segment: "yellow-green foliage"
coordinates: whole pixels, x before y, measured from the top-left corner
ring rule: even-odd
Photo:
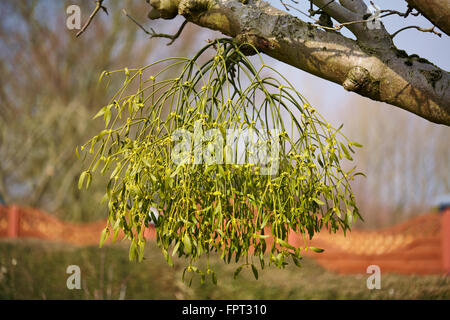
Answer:
[[[255,66],[241,50],[239,45],[228,39],[212,41],[192,58],[168,58],[139,69],[126,69],[103,73],[105,78],[117,73],[126,75],[124,84],[111,100],[110,104],[102,108],[96,117],[104,117],[107,128],[81,148],[82,152],[89,150],[92,155],[91,163],[80,179],[80,187],[90,184],[93,172],[98,168],[105,174],[111,167],[110,179],[105,197],[109,208],[109,218],[101,242],[111,235],[115,238],[121,229],[131,241],[130,259],[142,259],[145,245],[144,230],[155,220],[157,242],[170,266],[174,255],[185,256],[188,261],[185,271],[199,273],[203,281],[208,273],[216,283],[216,276],[208,264],[204,271],[194,265],[198,258],[215,250],[226,263],[233,261],[241,264],[236,271],[236,276],[244,266],[250,267],[257,279],[258,273],[255,261],[263,268],[268,263],[284,268],[289,257],[298,265],[302,250],[307,249],[306,240],[324,226],[335,232],[339,227],[346,231],[359,215],[349,183],[355,174],[353,169],[345,172],[339,165],[343,157],[352,160],[350,153],[359,144],[350,141],[325,121],[292,85],[278,72],[264,64],[260,56]],[[269,160],[277,162],[278,170],[275,174],[262,174],[264,162],[249,163],[247,154],[243,164],[195,162],[196,149],[212,141],[205,141],[199,146],[190,141],[193,152],[182,157],[183,161],[175,163],[171,157],[177,143],[174,133],[181,128],[194,133],[199,129],[203,132],[214,128],[225,138],[228,129],[246,131],[254,129],[261,143],[263,137],[270,137],[269,147],[274,147],[274,141],[279,142],[279,152]],[[287,241],[290,230],[305,235],[305,247],[294,248]],[[233,154],[225,146],[222,157],[240,157],[240,152],[235,149]],[[269,236],[274,238],[273,245],[268,247],[266,241]],[[181,66],[181,72],[174,78],[169,76]],[[159,218],[152,214],[151,207],[158,208]],[[271,227],[271,235],[264,234],[264,227]],[[156,73],[151,74],[156,65],[161,67]],[[213,50],[213,57],[206,60]],[[264,252],[269,252],[267,261]]]

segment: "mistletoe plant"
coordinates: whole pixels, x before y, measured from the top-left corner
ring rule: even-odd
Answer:
[[[218,253],[225,263],[239,263],[235,276],[245,267],[250,267],[257,279],[259,264],[262,270],[267,263],[284,268],[289,258],[298,266],[304,249],[323,250],[309,247],[306,239],[324,227],[334,232],[339,229],[348,230],[355,219],[360,217],[349,182],[358,174],[353,170],[346,171],[340,165],[344,158],[352,160],[351,153],[359,144],[349,141],[338,129],[333,128],[280,73],[264,63],[254,47],[248,44],[238,44],[229,39],[220,39],[209,43],[192,58],[167,58],[142,68],[103,72],[102,77],[123,73],[125,80],[108,105],[102,108],[95,117],[104,117],[106,128],[80,148],[82,152],[91,154],[90,167],[80,175],[79,187],[90,186],[93,172],[102,166],[101,173],[111,172],[104,200],[108,202],[109,218],[100,240],[100,246],[110,235],[114,242],[121,229],[130,241],[129,259],[143,260],[145,242],[144,231],[153,223],[155,227],[157,243],[170,266],[174,255],[186,258],[185,273],[199,274],[203,282],[208,274],[216,284],[217,278],[208,261],[205,268],[199,268],[200,256]],[[295,247],[287,241],[291,232],[301,234],[305,240],[305,246]]]

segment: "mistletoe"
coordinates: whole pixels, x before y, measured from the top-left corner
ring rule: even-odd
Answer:
[[[108,222],[101,236],[100,245],[110,236],[115,241],[121,229],[130,241],[129,258],[143,260],[145,242],[144,231],[153,223],[156,230],[156,241],[169,265],[173,265],[172,256],[186,257],[185,273],[199,274],[203,282],[209,274],[214,284],[218,278],[207,261],[205,269],[200,267],[199,257],[218,254],[225,263],[237,262],[236,277],[244,267],[250,268],[255,276],[268,264],[282,268],[291,260],[299,266],[303,250],[311,249],[306,241],[323,228],[333,231],[350,229],[353,221],[360,217],[349,182],[360,173],[340,167],[343,160],[353,160],[351,154],[359,144],[351,141],[342,134],[341,129],[332,127],[280,73],[264,63],[254,47],[255,57],[248,57],[249,44],[239,44],[230,39],[218,39],[205,46],[192,58],[166,58],[142,68],[117,70],[103,73],[101,78],[124,74],[124,84],[94,118],[103,117],[106,128],[82,146],[80,151],[90,155],[90,166],[80,175],[79,188],[90,185],[93,174],[99,167],[102,174],[109,173],[109,182],[104,199],[109,209]],[[305,240],[303,247],[294,247],[287,241],[291,232],[301,234]]]

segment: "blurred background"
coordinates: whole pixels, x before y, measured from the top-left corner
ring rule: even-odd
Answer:
[[[111,92],[97,82],[102,71],[128,67],[139,67],[162,57],[191,55],[209,39],[215,39],[220,34],[189,24],[172,46],[166,46],[168,39],[151,39],[121,12],[122,7],[148,28],[152,27],[158,32],[174,34],[183,21],[180,17],[172,21],[150,22],[146,17],[149,7],[143,0],[105,1],[109,16],[101,12],[82,36],[75,39],[76,30],[66,29],[66,7],[72,4],[80,5],[83,24],[95,6],[95,2],[78,0],[64,1],[53,0],[25,1],[3,0],[0,4],[0,142],[0,197],[5,203],[38,208],[64,221],[77,222],[90,222],[105,218],[107,213],[100,201],[105,191],[105,179],[95,178],[89,192],[78,191],[77,184],[83,165],[75,156],[75,148],[103,129],[103,122],[91,120],[101,106],[105,104]],[[357,168],[368,176],[354,182],[356,199],[365,222],[355,225],[361,229],[375,229],[390,226],[429,211],[437,197],[450,193],[450,127],[435,124],[395,107],[367,99],[346,91],[341,87],[266,57],[266,62],[282,72],[323,116],[336,126],[344,123],[344,133],[353,140],[362,144],[355,157]],[[26,242],[16,247],[8,242],[0,251],[0,275],[0,298],[50,298],[49,293],[41,292],[31,274],[24,276],[40,262],[29,257],[21,275],[29,278],[25,284],[10,275],[6,283],[5,277],[17,263],[18,257],[37,251],[42,259],[60,259],[62,267],[66,254],[45,253],[49,246],[36,249],[36,244]],[[445,33],[441,39],[432,34],[409,30],[401,33],[394,39],[397,47],[424,57],[446,70],[450,69],[450,42]],[[102,254],[97,257],[95,248],[85,252],[71,251],[70,258],[78,257],[88,264],[97,259],[91,275],[97,291],[86,291],[75,298],[107,298],[105,281],[108,273],[115,273],[106,267],[108,258],[120,265],[127,259],[126,249],[122,255],[110,248],[100,250]],[[391,33],[408,24],[430,27],[431,23],[420,17],[412,17],[405,20],[393,16],[382,20]],[[158,291],[147,297],[196,298],[197,292],[173,283],[175,294],[158,296]],[[108,296],[116,298],[123,292],[123,280],[138,271],[134,270],[125,275],[116,271],[115,293]],[[377,0],[376,4],[382,8],[406,11],[404,1]],[[318,297],[314,291],[306,291],[305,295],[296,295],[293,288],[280,286],[283,297]],[[337,298],[354,297],[350,290],[343,296],[333,291],[319,297]],[[440,284],[437,297],[450,290],[448,280],[433,280],[445,282]],[[422,288],[418,279],[420,289],[415,297],[420,298],[429,282],[425,281]],[[237,289],[233,285],[223,292],[225,298]],[[402,291],[390,292],[386,297],[402,297]],[[298,7],[307,13],[307,1],[301,1]],[[353,276],[347,283],[364,283]],[[279,1],[271,1],[273,5],[283,8]],[[158,254],[150,252],[153,259],[160,259]],[[276,276],[268,276],[267,281],[276,281]],[[143,271],[148,262],[136,267]],[[204,298],[220,298],[211,293]],[[24,288],[13,290],[13,284]],[[161,288],[169,280],[163,278]],[[404,283],[409,283],[408,278],[401,278]],[[323,272],[322,277],[332,277],[327,274]],[[169,277],[165,270],[163,277]],[[103,282],[96,282],[99,276]]]

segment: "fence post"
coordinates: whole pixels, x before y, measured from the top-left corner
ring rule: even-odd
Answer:
[[[19,235],[19,210],[17,206],[13,205],[9,208],[8,213],[8,229],[7,231],[8,237],[13,238],[17,238]]]
[[[447,274],[450,274],[450,206],[447,206],[444,210],[442,214],[442,247],[443,265],[444,269]]]

